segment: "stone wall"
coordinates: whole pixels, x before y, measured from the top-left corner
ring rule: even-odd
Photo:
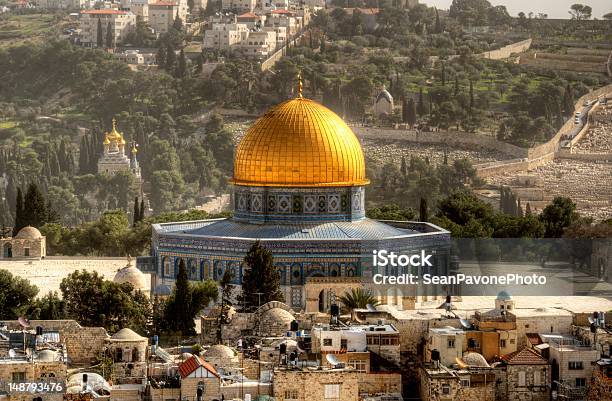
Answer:
[[[507,401],[548,401],[550,398],[550,393],[549,386],[551,382],[551,369],[550,365],[508,365],[507,370],[506,379]],[[519,386],[519,372],[525,372],[525,386]],[[533,379],[537,374],[540,378],[540,385],[536,386]]]
[[[401,374],[397,373],[377,373],[361,374],[359,378],[359,393],[362,394],[366,393],[370,395],[373,395],[377,393],[401,393],[402,389]]]
[[[193,378],[189,377],[181,380],[181,395],[182,399],[186,398],[189,400],[196,400],[198,385],[203,384],[203,400],[221,399],[221,382],[218,377],[206,378]]]
[[[528,39],[505,46],[498,49],[486,52],[480,54],[480,56],[487,59],[498,60],[508,58],[513,54],[522,53],[530,49],[532,42],[532,38]]]
[[[300,401],[325,401],[325,391],[326,385],[340,385],[338,401],[355,401],[359,400],[359,379],[361,375],[358,372],[346,370],[327,370],[313,371],[291,370],[276,370],[273,389],[273,395],[277,401],[295,400]]]
[[[60,361],[52,362],[36,362],[34,364],[24,360],[18,361],[0,361],[0,390],[4,390],[8,392],[8,388],[4,388],[4,383],[13,382],[13,373],[24,373],[25,379],[23,382],[38,382],[47,380],[43,376],[47,377],[51,373],[55,378],[48,381],[53,382],[60,382],[65,386],[67,374],[67,367],[65,363]],[[33,397],[32,393],[26,392],[24,393],[13,393],[9,398],[10,401],[31,401]],[[42,398],[46,401],[57,401],[62,400],[62,394],[44,394]]]
[[[103,327],[80,327],[75,329],[71,328],[60,331],[60,334],[65,340],[67,352],[73,363],[79,364],[82,363],[89,363],[93,360],[99,357],[105,345],[106,341],[109,337],[106,331]]]

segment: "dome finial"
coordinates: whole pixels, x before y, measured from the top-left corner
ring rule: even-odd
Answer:
[[[112,131],[116,131],[116,120],[114,117],[112,120]]]
[[[302,84],[302,80],[301,71],[299,71],[297,76],[298,82],[297,86],[298,94],[297,98],[301,98],[303,97],[302,92],[303,85]]]

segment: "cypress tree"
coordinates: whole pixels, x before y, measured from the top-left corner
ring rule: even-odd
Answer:
[[[13,237],[17,235],[17,234],[25,225],[23,221],[24,207],[24,203],[23,196],[21,188],[17,188],[16,200],[15,205],[15,216],[13,228]]]
[[[85,174],[88,172],[89,156],[89,151],[87,143],[86,136],[82,136],[79,149],[79,174]]]
[[[109,21],[107,25],[106,36],[106,47],[110,49],[110,48],[114,48],[113,42],[114,38],[111,22]]]
[[[241,300],[244,311],[253,311],[259,306],[271,301],[283,301],[284,297],[280,289],[280,276],[273,263],[273,257],[271,252],[262,246],[260,242],[256,241],[251,247],[247,253],[244,259],[247,268],[243,276]]]
[[[97,27],[96,44],[98,48],[104,47],[103,46],[103,33],[101,20],[99,17],[97,23]]]
[[[41,227],[43,225],[48,221],[48,209],[43,195],[38,187],[35,183],[31,183],[28,187],[23,203],[23,207],[22,222],[23,226]]]
[[[135,226],[138,222],[140,218],[139,202],[139,198],[137,197],[136,196],[134,200],[133,213],[133,226]]]
[[[178,78],[185,78],[187,74],[187,67],[185,55],[183,49],[181,49],[180,52],[176,69],[175,77]]]
[[[143,221],[145,217],[145,207],[144,196],[141,200],[140,204],[139,213],[139,221]]]
[[[166,51],[166,63],[165,67],[166,71],[170,73],[173,71],[176,61],[176,55],[174,49],[170,43],[168,43]]]
[[[401,160],[401,172],[404,178],[406,178],[408,171],[408,169],[405,157],[406,156],[402,155]]]
[[[471,79],[469,82],[469,111],[471,112],[473,108],[474,104],[474,100],[473,83]]]
[[[428,207],[427,202],[425,198],[420,198],[419,213],[420,221],[424,222],[428,221]]]
[[[530,204],[531,203],[527,202],[525,210],[525,216],[530,216],[532,213],[531,209]]]
[[[158,49],[156,56],[156,61],[157,65],[163,68],[166,64],[166,46],[165,48],[162,44]]]
[[[444,148],[443,160],[443,164],[446,165],[448,165],[448,153],[446,148]]]
[[[182,334],[190,334],[193,328],[193,316],[189,316],[189,312],[191,302],[192,294],[184,259],[180,259],[175,283],[175,287],[167,306],[168,309],[165,314],[165,319],[169,329],[175,332],[179,332]]]
[[[417,106],[417,112],[419,116],[421,116],[425,115],[426,111],[424,103],[423,93],[423,89],[421,88],[419,88],[419,94]]]
[[[416,106],[414,100],[410,98],[407,103],[407,118],[406,122],[412,127],[414,126],[417,120],[417,115]]]
[[[445,86],[446,80],[445,64],[443,61],[441,64],[441,82],[442,86]]]
[[[437,7],[435,10],[435,33],[442,33],[442,28],[439,13]]]

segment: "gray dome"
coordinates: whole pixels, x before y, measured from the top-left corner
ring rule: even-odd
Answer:
[[[146,338],[141,336],[132,330],[128,328],[123,328],[112,336],[111,335],[111,340],[118,341],[128,341],[132,342],[139,341],[147,341],[147,339]]]
[[[470,367],[489,367],[489,365],[485,359],[481,354],[474,352],[466,352],[463,356],[463,361]]]
[[[504,301],[512,300],[512,297],[510,293],[504,290],[500,292],[499,292],[497,296],[497,300]]]
[[[55,361],[60,359],[59,358],[57,352],[47,349],[41,351],[37,354],[37,358],[39,362],[51,362]]]
[[[139,290],[146,294],[149,292],[149,287],[147,284],[145,275],[139,269],[129,263],[127,266],[119,270],[113,278],[113,282],[118,284],[129,283],[133,286],[134,290]]]
[[[235,356],[234,351],[229,347],[221,344],[217,344],[210,347],[204,354],[205,359],[209,359],[226,360],[233,359]]]
[[[265,311],[261,315],[259,324],[260,330],[260,335],[267,337],[272,337],[285,336],[290,327],[291,322],[296,319],[292,314],[284,309],[276,307]]]

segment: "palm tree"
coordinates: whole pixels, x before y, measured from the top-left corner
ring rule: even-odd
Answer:
[[[356,309],[366,308],[368,304],[375,306],[379,304],[379,302],[372,294],[371,290],[367,289],[359,288],[352,288],[349,292],[344,294],[338,298],[345,308],[351,312]]]

